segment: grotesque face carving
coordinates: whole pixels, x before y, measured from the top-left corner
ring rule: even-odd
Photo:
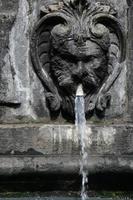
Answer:
[[[108,74],[108,64],[107,52],[105,52],[95,43],[89,40],[82,44],[82,46],[79,46],[73,41],[67,43],[66,41],[64,45],[62,43],[62,49],[60,52],[53,44],[53,47],[51,55],[51,70],[59,88],[70,95],[75,97],[76,91],[79,84],[82,84],[85,95],[90,94],[92,94],[97,91],[99,87],[107,76]]]
[[[77,88],[79,84],[82,84],[85,96],[85,104],[86,114],[95,110],[104,111],[110,98],[108,91],[118,76],[121,70],[119,63],[124,60],[124,55],[125,43],[122,29],[116,17],[115,18],[116,13],[108,6],[104,6],[99,4],[92,5],[85,0],[74,0],[74,2],[64,3],[64,7],[57,12],[44,16],[37,25],[34,31],[31,44],[31,54],[36,71],[46,90],[46,97],[51,113],[61,113],[68,118],[74,118],[74,102]],[[120,56],[118,56],[118,52],[120,52]]]

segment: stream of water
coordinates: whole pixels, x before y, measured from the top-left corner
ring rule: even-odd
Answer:
[[[88,174],[86,167],[88,154],[87,155],[86,144],[87,140],[86,129],[85,109],[84,104],[84,96],[83,92],[82,85],[80,85],[77,90],[75,102],[75,123],[79,138],[81,151],[80,152],[81,157],[80,162],[80,173],[82,176],[82,183],[81,196],[82,200],[84,200],[88,199],[87,192]]]

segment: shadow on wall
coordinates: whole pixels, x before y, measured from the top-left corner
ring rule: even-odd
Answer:
[[[51,175],[35,174],[27,174],[23,175],[19,174],[21,175],[9,176],[4,176],[0,177],[0,193],[7,192],[5,191],[12,192],[50,192],[50,190],[53,194],[55,191],[60,191],[59,193],[65,192],[65,193],[73,191],[73,193],[76,192],[77,196],[80,192],[81,182],[81,178],[80,176],[72,175],[67,175],[61,176],[58,174]],[[94,191],[122,191],[124,192],[129,191],[133,191],[133,174],[129,173],[113,173],[109,172],[107,173],[101,173],[90,175],[89,175],[88,179],[89,185],[89,189],[88,187],[89,192]]]
[[[127,0],[127,2],[128,6],[132,6],[133,4],[133,0]]]

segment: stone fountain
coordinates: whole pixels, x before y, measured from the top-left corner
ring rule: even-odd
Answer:
[[[12,0],[0,0],[0,22],[1,26],[0,37],[0,57],[1,74],[0,85],[0,175],[39,174],[46,174],[79,175],[80,146],[75,127],[75,98],[78,85],[82,84],[84,94],[85,108],[85,116],[87,121],[86,130],[87,136],[86,141],[89,160],[86,166],[89,174],[102,173],[108,172],[117,173],[133,173],[133,93],[132,89],[133,81],[133,58],[132,54],[133,50],[133,28],[132,24],[133,20],[133,8],[132,1],[120,0],[97,1],[85,0],[49,0]]]

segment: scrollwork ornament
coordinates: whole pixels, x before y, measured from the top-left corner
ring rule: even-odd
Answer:
[[[101,112],[105,111],[111,98],[110,89],[119,75],[122,69],[121,64],[125,58],[125,53],[126,45],[124,32],[114,9],[108,5],[103,5],[99,3],[90,3],[86,0],[73,0],[75,1],[64,2],[62,7],[57,11],[48,14],[41,18],[33,30],[33,34],[31,40],[31,56],[34,68],[45,89],[47,104],[52,115],[55,113],[62,113],[63,117],[70,119],[74,119],[74,104],[76,92],[78,85],[82,83],[85,96],[85,108],[86,116],[88,116],[96,110]]]

